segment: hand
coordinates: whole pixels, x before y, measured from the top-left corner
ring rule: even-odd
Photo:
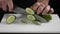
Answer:
[[[12,0],[0,0],[0,8],[2,8],[5,12],[7,9],[7,5],[8,7],[10,12],[11,11],[13,10],[13,4]]]
[[[41,14],[44,15],[48,13],[53,13],[54,12],[53,8],[49,7],[51,6],[43,3],[36,2],[33,6],[30,7],[35,11],[36,11],[37,14]]]

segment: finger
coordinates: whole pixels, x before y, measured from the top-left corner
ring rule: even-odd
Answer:
[[[37,9],[40,5],[40,3],[38,2],[32,6],[31,7],[32,9],[36,11]]]
[[[54,11],[54,9],[52,7],[49,12],[49,13],[53,13]]]
[[[0,8],[2,8],[2,4],[0,0]]]
[[[13,9],[13,4],[12,0],[10,0],[8,3],[9,11],[12,11]]]
[[[0,8],[2,8],[2,4],[0,4]]]
[[[42,15],[44,15],[48,13],[50,9],[50,8],[49,4],[44,10],[42,13]]]
[[[4,1],[2,4],[2,8],[5,12],[7,9],[7,5]]]
[[[43,10],[45,7],[45,5],[43,4],[41,4],[38,9],[37,12],[37,14],[40,14]]]

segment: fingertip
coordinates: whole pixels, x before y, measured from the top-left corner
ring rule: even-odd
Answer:
[[[55,9],[51,8],[53,14],[54,11],[54,10]]]
[[[50,13],[54,13],[54,9],[52,7],[50,10]]]
[[[12,12],[14,7],[13,4],[14,3],[10,0],[9,4],[8,2],[9,12]]]
[[[9,7],[9,12],[12,12],[13,11],[13,7],[11,7],[10,9]]]
[[[10,9],[9,12],[12,12],[13,10],[14,9]]]

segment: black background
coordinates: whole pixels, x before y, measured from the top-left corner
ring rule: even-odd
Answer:
[[[52,8],[53,7],[55,11],[54,12],[54,13],[59,15],[60,17],[60,0],[50,0],[49,6],[50,4]]]

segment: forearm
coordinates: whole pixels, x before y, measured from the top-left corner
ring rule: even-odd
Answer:
[[[49,2],[49,0],[37,0],[37,2],[42,2],[46,4],[50,3]]]

